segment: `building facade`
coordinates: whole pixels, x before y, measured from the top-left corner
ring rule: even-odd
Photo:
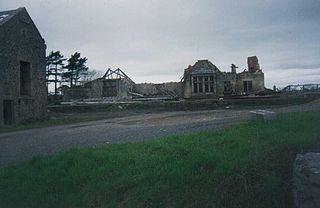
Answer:
[[[25,8],[20,8],[13,10],[0,12],[0,125],[17,123],[28,120],[42,118],[46,117],[47,111],[47,94],[45,82],[45,53],[46,47],[45,42]]]
[[[264,74],[260,68],[257,56],[248,57],[248,68],[239,73],[236,72],[237,67],[232,63],[230,72],[222,72],[213,64],[207,60],[199,60],[193,65],[184,70],[183,79],[179,82],[170,82],[157,84],[151,83],[135,83],[122,71],[120,69],[114,70],[109,69],[103,77],[89,82],[81,86],[77,86],[72,88],[66,88],[63,93],[64,101],[91,99],[99,99],[104,98],[120,100],[123,99],[127,100],[133,98],[139,97],[178,98],[218,98],[223,96],[242,95],[251,95],[265,91],[264,82]]]
[[[264,83],[264,74],[259,66],[258,59],[255,55],[252,57],[248,57],[248,69],[245,69],[243,72],[239,73],[236,72],[236,66],[234,65],[231,66],[231,72],[222,72],[213,64],[207,60],[200,60],[196,62],[193,66],[189,66],[184,72],[184,76],[183,80],[184,84],[184,98],[214,98],[224,96],[248,94],[253,94],[261,92],[265,90]]]

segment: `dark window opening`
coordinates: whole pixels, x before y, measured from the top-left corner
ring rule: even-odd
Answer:
[[[203,83],[199,84],[199,93],[202,93],[203,92],[203,88],[202,84]]]
[[[214,92],[214,76],[210,76],[210,80],[209,84],[210,92]]]
[[[13,100],[4,100],[3,103],[3,116],[4,124],[13,124],[14,122],[14,105]]]
[[[205,83],[205,92],[209,92],[209,83]]]
[[[225,81],[224,84],[224,94],[226,95],[228,95],[232,94],[232,89],[231,82],[229,81]]]
[[[233,91],[232,90],[231,82],[229,81],[225,81],[224,84],[224,91],[227,92]]]
[[[243,81],[244,92],[252,92],[252,81]]]
[[[30,95],[31,93],[31,76],[30,63],[26,62],[20,61],[20,95]]]
[[[194,93],[198,93],[198,86],[197,77],[193,77],[193,91]]]
[[[196,76],[192,78],[193,82],[192,81],[193,93],[213,93],[214,91],[214,77],[212,76]]]
[[[214,92],[214,83],[210,82],[210,92]]]
[[[198,80],[199,84],[198,82],[199,88],[198,86],[199,90],[199,93],[202,93],[203,91],[203,78],[201,75],[199,78],[198,76]]]
[[[193,87],[193,91],[194,93],[198,93],[198,88],[196,83],[194,83]]]
[[[204,88],[206,89],[204,89],[206,93],[210,92],[209,83],[209,78],[210,77],[206,76],[204,78]]]

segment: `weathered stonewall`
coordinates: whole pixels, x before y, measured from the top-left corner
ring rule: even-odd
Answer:
[[[294,165],[294,171],[293,175],[294,186],[293,190],[294,200],[294,208],[320,208],[320,153],[306,153],[305,155],[299,154],[297,156]]]
[[[272,111],[262,110],[257,110],[253,111],[250,111],[251,114],[253,119],[264,121],[268,121],[275,120],[277,116],[277,114],[276,113]]]

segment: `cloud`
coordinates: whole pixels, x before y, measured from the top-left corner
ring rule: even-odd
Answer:
[[[296,81],[296,78],[289,79],[287,74],[278,72],[283,70],[295,72],[297,68],[301,69],[298,79],[302,82],[317,81],[320,52],[320,1],[316,0],[303,1],[299,0],[268,0],[264,1],[248,0],[239,1],[229,0],[177,0],[167,1],[145,0],[99,0],[93,1],[76,0],[1,0],[0,5],[1,10],[12,9],[25,5],[47,43],[48,50],[60,50],[67,58],[76,51],[80,51],[82,55],[88,57],[88,67],[104,71],[108,68],[121,68],[137,82],[148,82],[177,81],[186,67],[199,59],[209,59],[223,71],[229,71],[231,62],[238,65],[240,69],[246,68],[246,56],[257,55],[261,65],[266,75],[266,85],[272,85]],[[313,69],[314,73],[312,80],[305,69]]]

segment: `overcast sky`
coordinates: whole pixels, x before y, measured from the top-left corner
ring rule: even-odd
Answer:
[[[178,81],[181,77],[185,68],[200,59],[208,59],[222,71],[230,71],[230,64],[235,63],[241,72],[246,66],[246,60],[248,56],[256,55],[265,74],[266,87],[271,87],[275,85],[282,87],[288,84],[309,83],[320,83],[320,0],[173,0],[0,0],[0,11],[26,7],[47,44],[47,53],[53,50],[60,50],[68,59],[72,53],[77,51],[88,58],[88,67],[104,72],[109,68],[121,68],[136,82],[151,82]]]

